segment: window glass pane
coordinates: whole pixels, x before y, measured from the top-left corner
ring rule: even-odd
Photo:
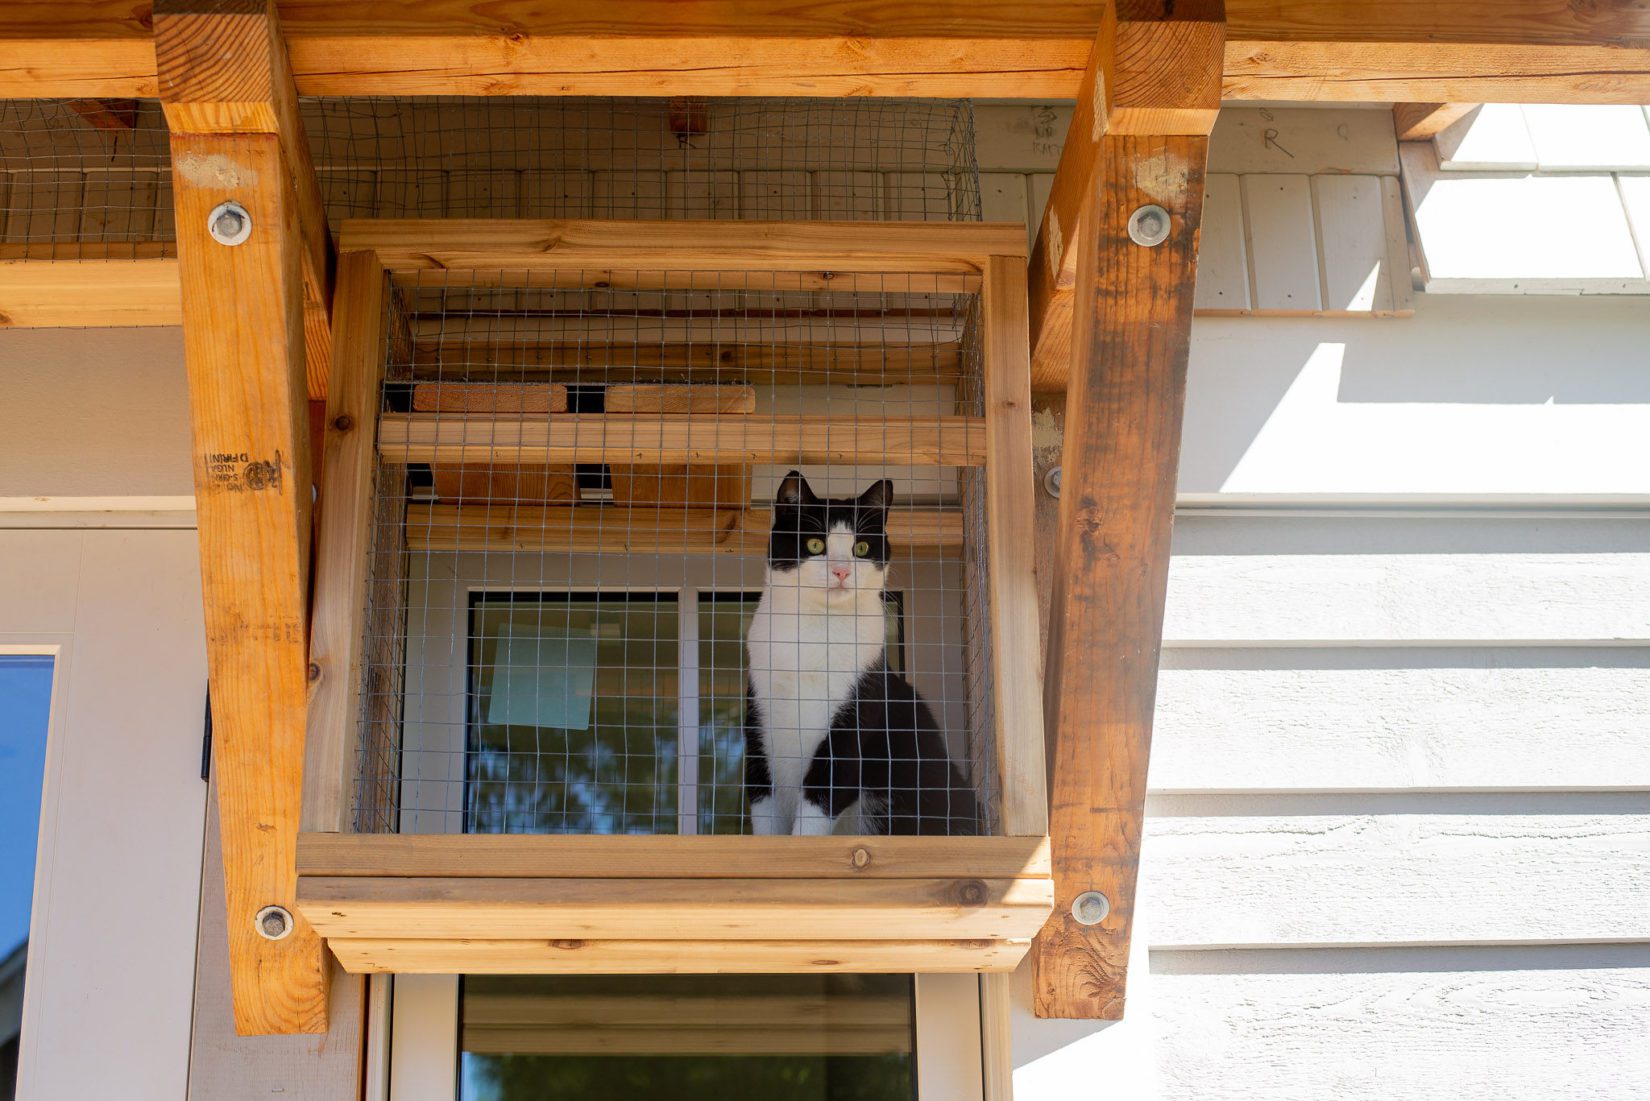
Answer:
[[[913,979],[902,975],[777,975],[771,976],[465,977],[461,997],[461,1101],[633,1101],[638,1098],[667,1098],[671,1101],[912,1101],[915,1095]]]
[[[675,597],[649,594],[516,594],[478,594],[472,608],[466,833],[676,833],[678,714],[678,605]]]
[[[0,1096],[10,1097],[15,1087],[21,1025],[23,992],[50,705],[53,658],[46,656],[0,655]]]
[[[707,594],[700,595],[698,643],[699,725],[699,832],[706,834],[738,834],[746,832],[744,792],[744,714],[747,680],[745,637],[759,600],[758,594]],[[898,594],[886,594],[887,614],[886,651],[892,670],[903,672],[902,605]]]

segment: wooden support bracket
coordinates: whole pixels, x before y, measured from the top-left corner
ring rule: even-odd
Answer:
[[[318,207],[303,198],[314,186],[294,186],[308,164],[297,160],[296,104],[270,5],[246,0],[161,0],[155,14],[155,38],[172,144],[178,256],[193,434],[197,509],[214,723],[214,765],[224,862],[232,996],[236,1027],[241,1034],[326,1032],[329,967],[320,938],[297,912],[295,858],[302,777],[308,680],[308,579],[312,494],[305,360],[305,282],[324,295],[316,241],[327,238]],[[208,227],[221,203],[238,202],[251,228],[236,244],[215,239]],[[290,914],[284,935],[272,940],[253,919],[271,905]]]
[[[1033,946],[1035,1010],[1042,1017],[1119,1019],[1123,1009],[1166,586],[1208,139],[1218,101],[1224,11],[1215,3],[1130,4],[1133,20],[1148,8],[1163,25],[1130,31],[1101,29],[1073,133],[1064,149],[1050,207],[1032,262],[1034,320],[1041,301],[1043,381],[1065,381],[1046,358],[1069,359],[1058,531],[1052,551],[1045,681],[1045,723],[1054,734],[1050,829],[1056,888],[1055,912]],[[1058,286],[1070,253],[1075,253],[1075,289]]]

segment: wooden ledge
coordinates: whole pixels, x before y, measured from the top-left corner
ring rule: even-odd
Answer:
[[[337,877],[360,876],[399,877],[528,878],[545,876],[632,879],[658,875],[663,869],[676,878],[727,877],[733,868],[746,878],[893,878],[973,876],[1004,879],[1045,878],[1051,873],[1047,837],[812,837],[585,835],[413,835],[306,833],[298,838],[297,869],[300,876]]]

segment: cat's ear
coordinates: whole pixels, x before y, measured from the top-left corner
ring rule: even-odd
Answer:
[[[785,477],[780,484],[776,493],[775,501],[777,505],[794,506],[816,504],[818,500],[799,471],[793,469]]]
[[[891,507],[893,500],[893,488],[891,480],[883,479],[874,483],[861,494],[856,503],[860,509],[878,509],[885,512]]]

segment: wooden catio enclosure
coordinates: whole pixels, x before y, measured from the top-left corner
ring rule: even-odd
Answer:
[[[349,971],[536,973],[1011,970],[1052,909],[1033,551],[1025,242],[1021,226],[947,223],[476,221],[351,221],[342,226],[318,555],[298,907]],[[950,758],[981,804],[968,836],[751,836],[742,788],[743,632],[763,583],[774,487],[793,467],[823,496],[842,498],[889,479],[886,656],[939,716]]]

